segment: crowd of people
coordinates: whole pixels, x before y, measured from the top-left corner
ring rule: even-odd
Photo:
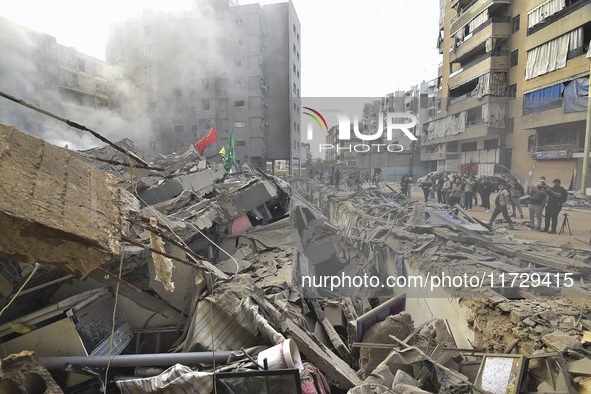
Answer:
[[[425,203],[436,199],[438,204],[445,204],[453,207],[457,205],[467,210],[471,210],[479,205],[487,212],[492,212],[489,222],[489,226],[493,226],[495,220],[500,214],[508,224],[508,229],[513,229],[513,219],[519,218],[524,220],[524,215],[521,200],[524,195],[528,195],[529,229],[556,234],[558,215],[562,209],[562,205],[567,199],[568,193],[561,185],[561,179],[554,179],[551,186],[547,185],[544,177],[534,184],[530,185],[525,189],[518,180],[501,177],[495,185],[488,176],[478,176],[446,172],[436,176],[428,175],[420,179],[418,185],[422,191]],[[362,172],[358,170],[346,172],[337,168],[327,174],[329,183],[343,189],[359,191],[365,185],[379,187],[382,181],[381,175],[378,171],[372,175],[368,172]],[[400,194],[410,199],[413,182],[412,174],[404,173],[400,179]],[[492,208],[490,199],[491,194],[498,191]],[[542,216],[545,220],[542,226]],[[316,174],[317,177],[323,174]]]
[[[567,201],[568,193],[561,185],[561,179],[554,179],[551,186],[546,185],[544,176],[534,185],[530,185],[527,190],[516,180],[502,177],[496,186],[492,184],[490,178],[486,176],[478,177],[467,175],[445,173],[434,179],[431,175],[427,175],[419,184],[426,202],[437,197],[437,203],[453,206],[458,205],[463,208],[469,210],[478,205],[478,195],[481,200],[481,206],[485,212],[491,212],[490,196],[494,191],[498,191],[493,210],[489,222],[489,226],[493,226],[495,219],[501,214],[507,223],[509,229],[514,229],[512,218],[517,218],[524,219],[523,209],[521,205],[521,198],[527,193],[529,197],[528,207],[530,223],[528,228],[556,235],[558,216],[562,208],[562,204]],[[407,182],[403,176],[400,183],[402,191],[407,189]],[[544,225],[542,229],[542,215],[544,211]],[[511,215],[508,211],[511,206]]]

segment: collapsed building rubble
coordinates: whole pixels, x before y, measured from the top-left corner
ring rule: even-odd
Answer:
[[[33,351],[64,392],[173,392],[189,387],[198,392],[242,393],[246,392],[315,393],[489,392],[493,387],[490,377],[497,368],[508,375],[504,388],[526,391],[581,392],[591,386],[590,369],[590,254],[510,240],[457,208],[416,203],[386,186],[350,192],[301,178],[280,179],[246,169],[227,178],[223,166],[202,160],[192,145],[174,154],[155,158],[148,169],[125,165],[126,156],[108,147],[73,154],[3,126],[0,172],[8,175],[1,190],[8,198],[0,206],[5,232],[0,243],[0,287],[4,309],[0,314],[0,336],[5,354]],[[465,281],[443,285],[427,278],[444,274],[451,278],[483,278],[476,289]],[[24,389],[22,378],[13,378],[3,362],[0,383]],[[396,286],[350,281],[346,278],[397,278]],[[91,175],[70,180],[72,167]],[[38,159],[25,152],[25,141],[35,147]],[[134,151],[133,143],[124,141],[121,146]],[[31,267],[32,262],[40,263],[36,273]],[[510,285],[515,278],[524,286]],[[399,282],[414,277],[415,283]],[[58,212],[56,202],[65,201]]]

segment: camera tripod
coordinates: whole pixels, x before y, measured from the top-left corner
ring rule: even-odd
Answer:
[[[564,233],[565,229],[565,227],[568,227],[569,233],[572,237],[572,232],[570,226],[570,224],[568,219],[568,215],[569,214],[565,213],[563,214],[564,218],[561,228],[559,232],[559,235],[561,235]]]

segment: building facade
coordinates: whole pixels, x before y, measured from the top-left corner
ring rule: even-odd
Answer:
[[[150,152],[155,153],[171,153],[183,145],[198,142],[214,125],[219,141],[205,149],[205,157],[214,157],[227,142],[232,131],[237,161],[263,168],[268,160],[299,161],[300,153],[299,99],[300,93],[300,24],[291,2],[262,6],[255,4],[240,6],[231,1],[213,0],[196,0],[191,10],[173,14],[168,14],[146,11],[143,16],[125,21],[113,26],[107,45],[107,61],[116,68],[122,82],[119,86],[117,105],[122,114],[147,113],[156,136],[150,142]]]
[[[33,30],[4,18],[0,17],[0,45],[2,52],[0,59],[0,90],[61,117],[67,118],[81,124],[85,124],[96,118],[96,114],[103,110],[108,111],[110,107],[109,94],[109,68],[105,62],[77,51],[76,49],[59,44],[53,36]],[[60,145],[77,139],[75,130],[46,116],[6,100],[0,107],[0,122],[10,124],[26,132],[43,138],[49,142]],[[80,150],[88,146],[70,146]]]
[[[586,110],[581,103],[581,89],[588,89],[589,63],[585,56],[591,37],[591,2],[587,0],[533,0],[521,1],[499,0],[441,0],[439,50],[444,59],[438,73],[442,87],[437,105],[438,114],[435,120],[429,123],[422,140],[421,159],[437,170],[470,171],[486,175],[509,170],[522,180],[530,181],[540,175],[561,178],[567,187],[577,182],[577,160],[583,149]]]

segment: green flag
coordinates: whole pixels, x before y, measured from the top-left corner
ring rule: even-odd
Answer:
[[[229,137],[228,144],[226,148],[223,153],[220,151],[223,159],[222,161],[222,165],[227,171],[223,178],[217,182],[222,184],[226,180],[228,173],[232,166],[234,162],[236,157],[234,148],[233,131],[232,129]]]

